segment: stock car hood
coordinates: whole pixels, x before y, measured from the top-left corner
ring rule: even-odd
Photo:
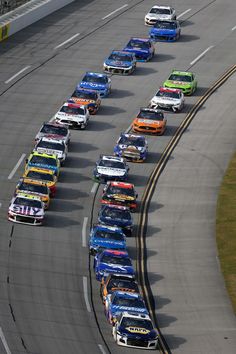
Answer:
[[[98,90],[103,90],[107,88],[107,85],[103,84],[92,83],[88,82],[81,82],[80,85],[81,88],[88,88]]]
[[[168,104],[177,105],[181,103],[181,100],[177,98],[164,97],[160,97],[154,96],[156,97],[153,97],[152,101],[153,103]]]
[[[126,334],[129,338],[132,338],[144,340],[151,340],[156,338],[157,334],[156,330],[151,330],[151,331],[143,327],[127,327],[119,326],[118,331],[123,334],[122,335]]]
[[[98,165],[97,170],[97,172],[100,174],[110,176],[123,176],[126,172],[126,171],[122,169],[103,167],[99,167]]]
[[[163,121],[153,120],[138,118],[135,122],[135,123],[142,124],[144,123],[146,125],[153,126],[158,127],[156,126],[161,126],[163,125]]]
[[[27,206],[24,206],[12,203],[9,208],[9,212],[10,211],[16,214],[21,215],[32,216],[37,216],[37,217],[45,215],[44,214],[44,210],[40,208],[31,207]]]
[[[118,201],[134,201],[135,199],[135,197],[131,196],[130,196],[123,194],[119,193],[121,194],[109,194],[108,193],[107,198],[112,199]]]
[[[124,241],[107,240],[101,239],[93,239],[91,243],[91,246],[96,247],[101,247],[107,249],[125,249],[126,245]]]
[[[58,150],[51,149],[40,147],[39,147],[34,151],[36,151],[40,153],[45,153],[50,155],[51,154],[55,155],[59,158],[62,158],[64,154],[63,153],[62,151]]]
[[[119,61],[107,59],[105,62],[106,65],[110,65],[116,67],[125,67],[123,68],[130,67],[132,64],[132,62],[128,61]]]
[[[133,275],[135,274],[134,270],[132,266],[123,266],[115,264],[100,263],[98,271],[105,271],[107,273],[112,273],[110,274],[117,273],[128,274]]]
[[[75,115],[69,114],[62,112],[58,112],[55,116],[55,118],[64,119],[62,118],[68,119],[72,121],[83,121],[85,120],[85,116],[83,115]]]
[[[188,83],[180,81],[167,80],[165,83],[165,85],[168,85],[169,87],[176,88],[174,87],[179,88],[181,86],[187,88],[192,86],[192,84],[190,83]]]

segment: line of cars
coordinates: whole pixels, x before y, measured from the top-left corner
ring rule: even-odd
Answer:
[[[95,277],[100,283],[100,293],[107,321],[112,325],[112,334],[118,345],[149,349],[155,349],[158,344],[158,332],[154,327],[135,279],[135,273],[132,262],[127,250],[126,237],[132,235],[133,227],[133,219],[132,214],[137,208],[137,194],[132,183],[127,182],[129,170],[127,160],[135,162],[144,162],[148,155],[148,142],[144,134],[149,133],[157,135],[164,134],[167,123],[164,110],[180,111],[184,106],[185,100],[184,96],[192,94],[197,89],[197,82],[194,73],[173,70],[169,77],[158,90],[147,106],[141,108],[131,125],[132,133],[121,133],[114,148],[114,155],[101,155],[93,171],[93,178],[100,183],[105,183],[101,199],[101,206],[98,216],[98,222],[91,228],[89,240],[89,254],[94,257],[94,265]],[[137,61],[148,61],[154,56],[155,52],[153,41],[171,41],[176,40],[180,37],[180,28],[173,8],[161,6],[154,6],[145,17],[145,24],[154,26],[149,32],[149,38],[141,38],[133,37],[122,50],[113,50],[103,65],[104,73],[86,72],[82,80],[76,87],[70,98],[61,107],[52,120],[43,124],[35,138],[35,145],[32,152],[26,160],[25,171],[16,188],[8,210],[8,219],[14,222],[35,225],[42,225],[46,211],[50,205],[50,198],[55,197],[57,181],[59,177],[61,165],[65,164],[71,136],[70,128],[85,129],[89,122],[90,115],[96,114],[101,105],[101,98],[109,95],[111,91],[111,78],[109,74],[131,75],[135,70]],[[168,29],[172,25],[179,29],[176,33]],[[156,31],[159,27],[168,31]]]

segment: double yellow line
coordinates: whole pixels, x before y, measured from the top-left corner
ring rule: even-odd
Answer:
[[[142,197],[139,216],[138,226],[136,235],[137,251],[137,266],[139,283],[141,287],[144,299],[148,308],[150,315],[151,315],[159,333],[159,349],[161,353],[171,353],[171,352],[159,328],[155,313],[155,306],[151,289],[149,282],[146,261],[146,233],[148,221],[148,210],[151,199],[156,187],[157,182],[164,168],[174,149],[178,143],[181,137],[199,110],[210,96],[223,84],[224,84],[229,77],[236,72],[236,65],[233,65],[214,83],[196,103],[192,108],[178,128],[174,135],[166,147],[153,171],[150,176]]]

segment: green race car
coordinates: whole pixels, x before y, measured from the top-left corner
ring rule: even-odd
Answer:
[[[188,72],[173,70],[170,75],[168,79],[164,82],[163,86],[167,88],[177,89],[181,89],[182,91],[185,95],[189,95],[193,94],[197,87],[197,81],[195,77],[195,74],[191,72]]]

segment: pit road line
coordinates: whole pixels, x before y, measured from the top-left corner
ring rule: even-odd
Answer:
[[[188,9],[184,11],[184,12],[177,16],[177,19],[181,18],[181,17],[191,11],[191,8]]]
[[[87,246],[86,239],[86,230],[88,221],[88,217],[84,217],[84,219],[82,229],[82,247],[86,247]]]
[[[12,178],[20,165],[26,156],[26,155],[27,154],[23,153],[20,158],[11,172],[8,177],[9,180],[12,179]]]
[[[230,30],[234,31],[236,28],[236,26],[235,26]]]
[[[102,354],[106,354],[106,352],[104,348],[101,344],[98,344],[98,346]]]
[[[97,190],[99,185],[99,183],[95,182],[92,187],[91,192],[92,193],[94,194]]]
[[[102,18],[102,20],[103,20],[109,17],[120,10],[121,10],[129,5],[127,4],[124,5],[110,13]]]
[[[81,33],[77,33],[71,37],[58,45],[55,47],[54,48],[54,49],[58,49],[59,48],[65,44],[71,41],[75,38],[79,36],[80,34]]]
[[[6,339],[4,335],[1,326],[0,328],[0,337],[2,342],[7,354],[11,354],[11,352],[8,346]]]
[[[29,66],[24,67],[22,70],[21,70],[15,74],[7,80],[6,79],[5,84],[7,84],[17,77],[18,76],[25,71],[31,67]]]
[[[91,307],[89,302],[88,293],[88,281],[86,276],[83,276],[83,284],[84,298],[86,306],[88,312],[91,312]]]
[[[191,66],[195,64],[197,62],[210,50],[215,46],[212,46],[214,45],[210,46],[197,57],[190,63]]]

